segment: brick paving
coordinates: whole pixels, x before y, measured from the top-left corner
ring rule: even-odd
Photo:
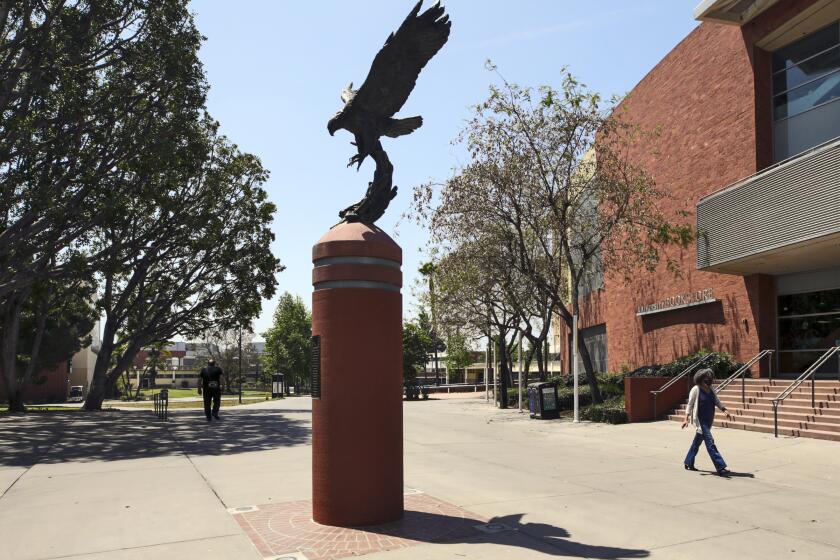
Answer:
[[[340,528],[317,524],[312,519],[312,503],[308,500],[258,506],[256,510],[233,514],[236,520],[263,556],[268,557],[298,553],[303,553],[308,560],[331,560],[408,547],[426,543],[452,542],[467,538],[480,536],[480,531],[474,526],[486,524],[488,519],[423,493],[413,493],[405,496],[405,516],[399,521],[383,525],[359,528]]]

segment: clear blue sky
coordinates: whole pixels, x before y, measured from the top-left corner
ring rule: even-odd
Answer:
[[[222,131],[244,150],[258,155],[272,174],[265,187],[278,208],[274,225],[276,237],[273,249],[287,268],[279,277],[278,294],[288,290],[311,302],[311,247],[337,220],[337,211],[361,198],[373,173],[373,162],[366,162],[359,173],[344,167],[353,150],[349,133],[341,131],[331,138],[326,129],[327,120],[341,107],[339,91],[352,80],[357,88],[365,79],[371,62],[390,32],[396,29],[413,5],[413,0],[240,0],[233,3],[216,0],[192,0],[198,26],[207,39],[201,51],[210,85],[209,110],[222,126]],[[591,88],[606,96],[626,93],[697,24],[691,17],[697,0],[449,0],[444,2],[453,22],[450,41],[424,71],[400,116],[423,115],[425,125],[410,136],[382,141],[395,167],[395,183],[401,191],[378,224],[401,244],[404,252],[405,316],[415,314],[413,288],[427,239],[426,233],[400,216],[409,208],[412,187],[429,179],[444,180],[463,160],[463,152],[451,144],[473,106],[484,99],[494,75],[485,70],[485,60],[491,59],[508,80],[524,85],[559,84],[563,65]],[[268,300],[254,326],[258,335],[269,326],[276,302]]]

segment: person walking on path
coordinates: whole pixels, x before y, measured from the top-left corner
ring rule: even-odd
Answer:
[[[682,425],[683,430],[690,423],[696,427],[696,434],[684,462],[684,469],[696,471],[694,464],[700,445],[704,443],[718,475],[725,476],[729,474],[726,463],[717,448],[711,433],[711,429],[714,419],[716,407],[725,413],[730,420],[731,416],[712,388],[713,372],[709,369],[701,369],[694,376],[695,386],[691,389],[687,406],[685,419]]]
[[[222,386],[224,375],[223,370],[215,364],[215,360],[209,359],[206,367],[201,370],[200,375],[202,386],[202,390],[204,405],[204,409],[207,421],[211,422],[211,415],[219,421],[219,412],[221,400]]]

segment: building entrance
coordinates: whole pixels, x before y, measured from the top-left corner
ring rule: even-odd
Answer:
[[[778,357],[780,374],[787,377],[797,375],[803,372],[831,347],[840,346],[840,288],[798,293],[778,295]],[[836,378],[840,375],[840,356],[835,356],[828,360],[817,372],[817,377]]]

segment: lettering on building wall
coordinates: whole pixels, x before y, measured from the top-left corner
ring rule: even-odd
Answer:
[[[667,311],[681,308],[711,303],[717,301],[714,297],[712,288],[695,291],[667,298],[652,304],[640,306],[637,309],[636,315],[645,315]]]

